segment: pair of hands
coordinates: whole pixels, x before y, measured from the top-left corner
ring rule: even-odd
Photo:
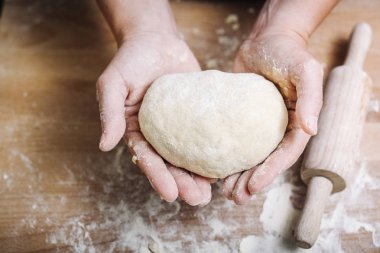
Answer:
[[[103,133],[101,138],[100,149],[104,151],[111,150],[124,135],[125,139],[137,165],[147,177],[153,187],[164,200],[171,202],[178,197],[191,205],[206,205],[211,199],[211,185],[215,180],[202,177],[173,166],[162,159],[144,138],[140,130],[137,116],[141,102],[146,91],[152,82],[157,78],[165,74],[180,72],[195,72],[201,70],[197,61],[185,42],[175,33],[158,33],[138,33],[130,36],[121,42],[117,53],[97,82],[97,88]],[[311,135],[315,134],[317,130],[317,121],[322,102],[322,69],[319,63],[306,51],[304,42],[292,34],[272,33],[251,37],[242,44],[234,63],[234,72],[252,72],[260,74],[277,84],[279,89],[283,96],[289,112],[289,123],[285,137],[278,147],[262,164],[242,173],[232,175],[225,179],[223,187],[224,195],[238,204],[244,204],[249,200],[251,195],[262,189],[273,181],[276,176],[294,164],[303,151]]]

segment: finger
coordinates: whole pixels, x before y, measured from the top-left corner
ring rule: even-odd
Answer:
[[[300,122],[302,129],[307,133],[314,136],[317,132],[317,123],[320,111],[322,106],[323,100],[323,70],[321,66],[317,61],[312,59],[305,64],[303,64],[301,68],[297,68],[295,71],[293,81],[296,87],[297,92],[296,115]]]
[[[146,92],[150,85],[146,85],[141,84],[137,85],[133,85],[133,90],[129,93],[126,102],[125,100],[125,105],[128,107],[133,107],[137,106],[135,105],[141,105],[141,102]],[[153,79],[150,79],[146,81],[147,84],[151,84],[153,81]],[[138,107],[139,110],[139,106]]]
[[[125,118],[128,118],[133,115],[137,115],[141,105],[141,103],[138,103],[138,104],[130,106],[126,106],[125,109]]]
[[[128,147],[130,148],[132,155],[132,161],[139,166],[142,171],[147,177],[152,186],[165,201],[171,202],[175,200],[178,196],[178,191],[176,182],[171,174],[168,170],[163,160],[154,150],[150,145],[144,138],[140,132],[135,131],[133,132],[127,132],[126,137],[128,140]]]
[[[97,92],[99,103],[100,116],[102,128],[102,133],[100,141],[99,148],[103,151],[108,151],[115,147],[122,137],[123,137],[126,125],[124,116],[125,112],[124,109],[124,105],[128,92],[125,83],[122,82],[122,79],[114,78],[119,75],[111,69],[107,69],[104,73],[99,79],[97,83]]]
[[[252,195],[250,193],[248,189],[248,183],[256,167],[242,173],[237,182],[232,193],[232,198],[236,204],[240,205],[244,205],[245,204],[250,200]]]
[[[249,181],[248,186],[249,192],[253,194],[259,191],[269,184],[281,173],[287,169],[294,164],[302,153],[311,135],[306,134],[302,129],[294,129],[286,134],[282,142],[272,154],[254,171],[252,176]]]
[[[223,194],[226,198],[231,200],[232,198],[232,193],[237,182],[241,174],[241,172],[228,176],[224,181],[223,186],[223,191],[222,189]]]
[[[199,188],[198,184],[197,184],[189,173],[182,169],[173,166],[169,164],[167,164],[168,168],[176,183],[178,190],[179,197],[187,203],[192,206],[195,206],[201,204],[204,200],[202,192]]]
[[[200,190],[202,194],[203,198],[202,202],[199,204],[202,206],[207,205],[211,200],[212,195],[211,192],[211,185],[208,179],[204,177],[197,175],[193,175],[193,178],[195,182]]]
[[[138,118],[139,117],[135,115],[133,116],[128,117],[130,118],[126,118],[126,130],[127,134],[129,132],[139,131],[140,129]]]

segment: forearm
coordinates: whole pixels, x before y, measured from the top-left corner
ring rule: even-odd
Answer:
[[[317,1],[313,0],[268,0],[263,7],[253,28],[251,36],[254,37],[262,33],[292,33],[296,36],[304,43],[306,42],[313,32],[339,1],[340,0],[321,0]]]
[[[114,34],[116,39],[119,43],[127,37],[136,33],[143,32],[147,33],[152,32],[158,32],[177,33],[174,19],[167,0],[97,0],[99,6],[111,28]]]

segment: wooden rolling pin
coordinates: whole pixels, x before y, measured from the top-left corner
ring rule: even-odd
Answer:
[[[365,23],[360,23],[355,26],[352,33],[347,57],[343,66],[336,67],[331,72],[325,88],[324,103],[319,119],[318,134],[312,138],[306,150],[301,171],[301,178],[308,185],[308,189],[302,214],[295,231],[296,244],[302,248],[310,248],[315,242],[319,234],[321,221],[325,206],[330,194],[344,190],[353,172],[363,127],[371,82],[367,75],[363,72],[362,68],[371,40],[371,27]]]

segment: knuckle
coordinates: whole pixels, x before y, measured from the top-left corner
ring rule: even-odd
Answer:
[[[98,90],[103,90],[107,84],[107,79],[106,75],[102,74],[98,79],[96,83],[96,85]]]
[[[293,79],[302,79],[302,77],[312,75],[315,77],[320,78],[324,77],[323,76],[323,67],[321,63],[315,59],[311,57],[309,58],[308,56],[308,59],[302,61],[298,64],[293,67],[291,72],[294,73],[295,77],[297,77]]]
[[[306,61],[301,69],[301,70],[303,74],[307,74],[318,75],[319,78],[322,78],[323,76],[323,68],[322,64],[315,59],[313,58],[312,58],[307,61]]]

